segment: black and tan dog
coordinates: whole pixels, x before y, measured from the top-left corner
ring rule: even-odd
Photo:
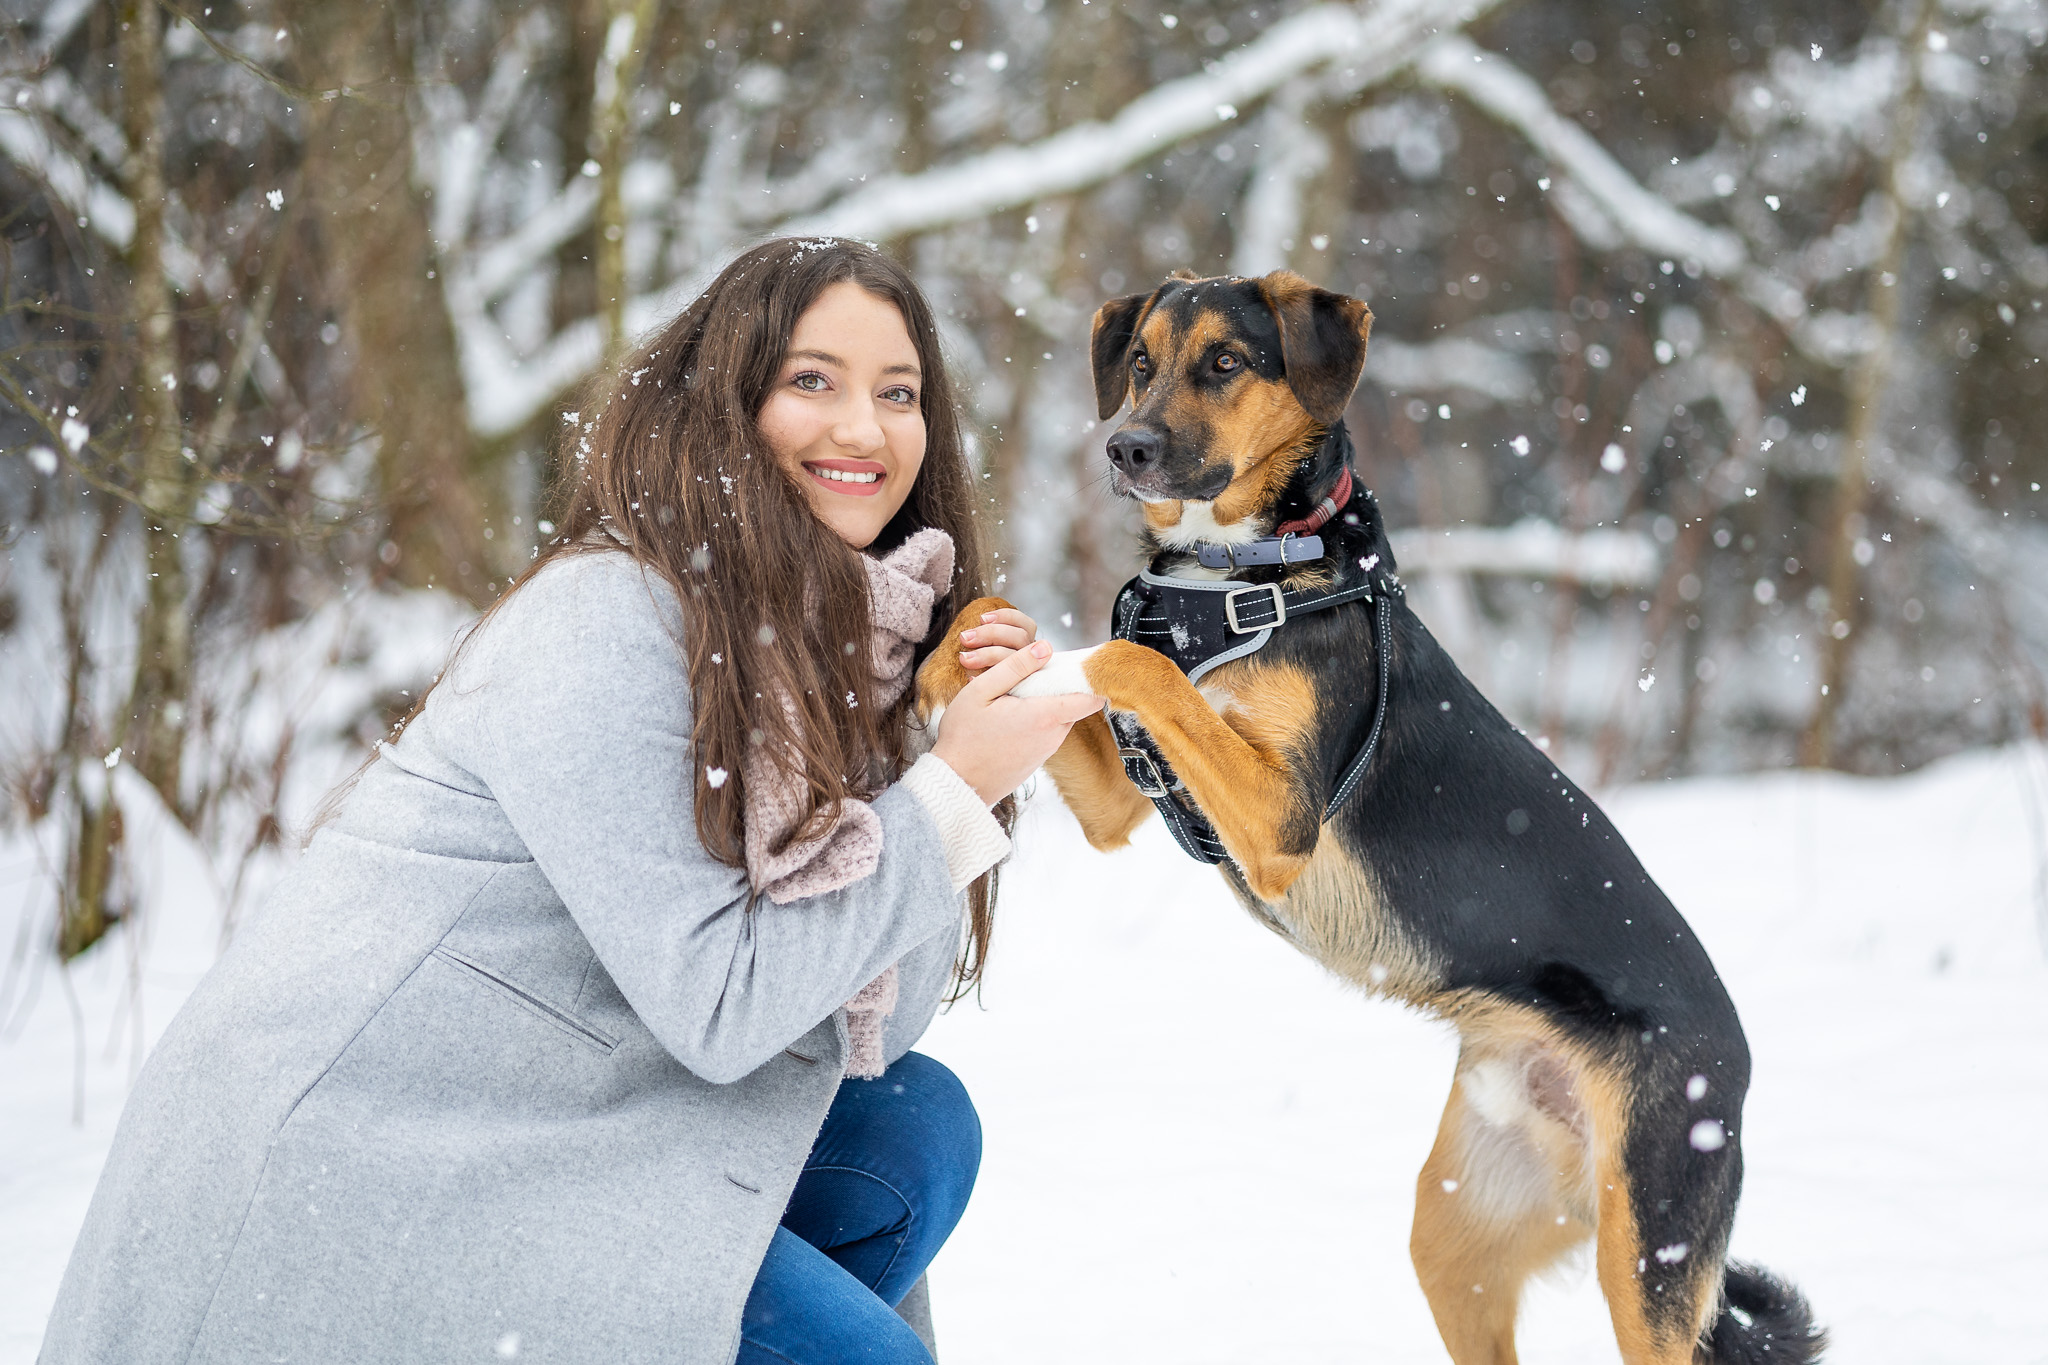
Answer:
[[[1741,1113],[1751,1062],[1735,1011],[1704,950],[1599,808],[1482,697],[1400,599],[1387,537],[1369,493],[1350,497],[1322,527],[1316,559],[1236,567],[1282,523],[1301,524],[1322,501],[1349,490],[1350,445],[1341,416],[1361,373],[1372,316],[1366,306],[1283,272],[1259,279],[1178,277],[1100,308],[1091,349],[1101,417],[1134,406],[1107,444],[1116,490],[1142,500],[1154,584],[1220,578],[1258,605],[1353,589],[1350,601],[1295,617],[1191,683],[1180,661],[1125,638],[1057,657],[1026,683],[1029,691],[1093,690],[1135,721],[1180,786],[1170,798],[1212,828],[1225,877],[1252,914],[1336,974],[1454,1022],[1462,1039],[1456,1076],[1434,1148],[1418,1179],[1412,1258],[1446,1344],[1458,1365],[1513,1362],[1516,1309],[1525,1282],[1590,1238],[1625,1362],[1811,1362],[1824,1343],[1799,1295],[1766,1273],[1725,1259],[1741,1178]],[[1078,726],[1048,768],[1094,846],[1118,848],[1154,807],[1127,776],[1111,726],[1099,715]],[[967,681],[950,640],[920,674],[920,702],[929,715]],[[1354,790],[1331,800],[1375,732]],[[955,634],[991,606],[987,599],[966,608]]]

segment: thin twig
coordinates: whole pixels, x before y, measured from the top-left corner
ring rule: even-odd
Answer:
[[[374,98],[352,87],[346,86],[324,89],[303,86],[286,79],[218,40],[205,27],[200,19],[174,0],[156,0],[161,7],[190,26],[206,44],[225,60],[241,67],[262,81],[283,93],[302,100],[324,102],[346,97],[386,110],[396,108],[391,102]]]

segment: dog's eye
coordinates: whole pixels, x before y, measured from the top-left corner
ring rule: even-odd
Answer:
[[[1148,374],[1150,369],[1149,358],[1142,353],[1133,356],[1131,363],[1133,371],[1140,375]]]
[[[1240,369],[1243,363],[1238,357],[1228,351],[1218,354],[1214,362],[1215,369],[1221,373],[1232,373]]]

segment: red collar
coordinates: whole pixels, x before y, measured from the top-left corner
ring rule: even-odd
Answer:
[[[1350,500],[1353,490],[1353,479],[1348,464],[1340,472],[1340,476],[1329,494],[1304,518],[1284,522],[1276,526],[1273,534],[1277,536],[1315,534]]]

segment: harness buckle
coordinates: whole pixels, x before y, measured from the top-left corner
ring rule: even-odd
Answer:
[[[1232,633],[1241,635],[1255,632],[1284,624],[1287,618],[1286,606],[1281,586],[1275,582],[1238,589],[1225,594],[1224,603],[1227,622]],[[1251,625],[1241,624],[1238,613],[1240,597],[1258,593],[1270,593],[1275,615],[1273,621]]]
[[[1123,762],[1127,777],[1145,797],[1156,800],[1168,796],[1168,789],[1156,764],[1148,753],[1138,747],[1119,747],[1119,756]]]

